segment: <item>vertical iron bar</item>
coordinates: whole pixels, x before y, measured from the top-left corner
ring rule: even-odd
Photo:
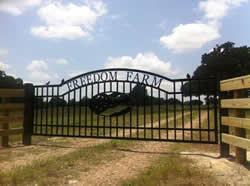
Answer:
[[[145,85],[144,86],[145,91],[144,89],[144,96],[143,94],[144,98],[143,108],[143,112],[144,120],[143,118],[144,123],[143,121],[144,125],[143,123],[144,131],[144,140],[146,137],[146,90],[147,92]]]
[[[174,138],[176,141],[176,83],[174,80]]]
[[[166,138],[168,141],[169,138],[169,134],[168,136],[169,129],[168,131],[169,126],[168,119],[169,119],[168,114],[168,94],[166,91]]]
[[[116,117],[116,137],[118,137],[118,114]],[[116,83],[116,91],[119,92],[118,84],[118,80]]]
[[[93,136],[93,112],[91,108],[91,136]],[[93,84],[91,84],[91,99],[93,99]]]
[[[109,130],[110,128],[109,132],[109,136],[112,137],[112,116],[109,116]]]
[[[185,138],[185,132],[184,127],[185,129],[184,122],[185,124],[184,117],[184,95],[183,97],[184,92],[182,88],[181,97],[182,102],[181,106],[181,110],[182,114],[181,112],[182,116],[182,139],[184,142]],[[181,87],[183,87],[183,81],[181,81]]]
[[[109,134],[110,138],[112,135],[112,116],[109,117],[110,122],[109,129],[110,127]],[[112,92],[112,83],[110,80],[110,92]]]
[[[54,122],[53,119],[54,121],[53,117],[54,113],[53,114],[54,108],[54,104],[55,103],[51,102],[51,108],[50,113],[51,111],[50,115],[51,113],[51,127],[50,134],[52,135],[53,134],[53,130],[54,126],[53,127]],[[54,98],[54,87],[50,87],[52,88],[52,95],[51,99]]]
[[[153,126],[153,89],[151,86],[151,101],[150,99],[151,105],[151,139],[153,139],[153,131],[154,133]]]
[[[123,137],[125,137],[125,113],[123,113]],[[123,82],[123,92],[125,95],[125,82]]]
[[[48,135],[48,85],[46,88],[46,109],[45,122],[46,122],[45,125],[46,131],[46,135]]]
[[[59,100],[59,86],[57,86],[57,94],[56,98],[57,96],[56,109],[56,135],[58,135],[58,131],[59,119],[59,107],[58,109],[59,105],[58,100],[59,102],[58,98]]]
[[[201,114],[200,99],[200,80],[198,80],[198,96],[199,94],[198,98],[199,102],[198,107],[199,121],[199,141],[202,141],[201,136],[202,138],[201,132],[202,134],[201,130],[202,132],[201,123]]]
[[[81,114],[82,100],[82,88],[80,88],[79,91],[79,98],[78,111],[79,113],[78,114],[79,116],[78,121],[79,119],[78,124],[79,125],[78,128],[79,131],[77,132],[79,132],[78,135],[79,136],[81,136],[81,128],[82,130],[81,125],[81,121],[82,117],[81,119],[82,112]]]
[[[104,138],[106,135],[106,119],[104,115],[103,118],[103,125],[104,133],[103,131],[104,134]],[[106,82],[104,82],[103,86],[104,84],[104,94],[106,91]]]
[[[161,102],[160,95],[160,91],[158,88],[158,116],[159,122],[158,120],[159,124],[159,139],[161,139],[161,112],[160,105],[161,107],[160,103],[161,105],[160,100]]]
[[[74,89],[73,94],[73,100],[72,98],[73,104],[73,126],[72,124],[73,130],[73,136],[75,136],[75,131],[76,125],[75,127],[76,123],[75,117],[76,115],[76,107],[75,109],[76,105],[75,107],[76,99],[76,89]]]
[[[41,101],[40,116],[40,126],[41,124],[40,130],[40,134],[43,134],[43,112],[44,106],[43,95],[44,97],[43,92],[43,88],[45,87],[41,87]]]
[[[192,114],[192,83],[191,79],[189,79],[190,85],[190,116],[191,130],[191,141],[193,141],[193,124],[192,117],[193,119]]]
[[[64,111],[65,101],[65,97],[63,94],[62,100],[63,98],[62,112],[62,127],[61,132],[62,130],[62,134],[64,137],[64,113],[65,115]]]
[[[132,124],[132,115],[131,111],[133,110],[133,107],[130,111],[130,118],[129,131],[129,135],[131,139],[132,133],[132,128],[131,130]],[[130,81],[130,96],[131,94],[132,88],[132,84]],[[134,107],[134,105],[131,106]]]
[[[68,93],[68,98],[67,111],[67,136],[69,136],[69,131],[70,125],[69,127],[70,123],[70,93]]]
[[[99,136],[99,113],[97,116],[97,136]],[[100,92],[100,85],[98,82],[97,87],[97,94],[101,93]]]
[[[208,99],[207,104],[208,102],[207,107],[207,113],[208,127],[208,141],[210,141],[210,105],[209,101],[210,103],[209,96],[209,91],[207,94],[207,101]]]
[[[138,140],[139,136],[139,128],[138,130],[139,124],[139,103],[140,105],[139,100],[136,100],[136,137]]]
[[[37,98],[36,96],[38,96],[38,89],[37,87],[35,88],[36,92],[35,90],[36,93],[34,100],[35,102],[35,106],[36,110],[35,108],[36,113],[35,111],[36,116],[35,125],[35,127],[36,125],[35,130],[36,135],[38,133],[37,129],[38,131],[38,126],[37,128],[38,122],[38,109],[40,105],[37,104],[40,104],[39,101],[38,97]]]
[[[215,99],[213,100],[215,100],[214,107],[214,128],[215,138],[215,142],[218,143],[218,118],[216,117],[218,117],[217,113],[218,115],[217,110],[218,103],[217,99],[218,83],[219,82],[216,78],[215,80],[216,81],[215,84],[215,90],[214,95]]]
[[[85,124],[84,128],[84,132],[85,134],[83,135],[87,136],[87,129],[88,115],[88,104],[87,106],[88,102],[88,86],[86,86],[85,89],[85,104],[84,102],[85,108],[85,119],[84,126]]]

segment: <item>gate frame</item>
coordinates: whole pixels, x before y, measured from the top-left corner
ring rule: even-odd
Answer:
[[[25,144],[29,145],[30,143],[31,145],[31,136],[34,135],[43,135],[41,134],[34,134],[33,128],[34,126],[34,112],[35,92],[35,88],[42,87],[48,87],[57,87],[58,88],[78,78],[92,74],[99,73],[97,72],[119,71],[134,72],[152,75],[153,76],[159,77],[166,80],[174,83],[180,81],[180,82],[187,81],[191,82],[192,81],[197,81],[208,80],[212,79],[216,82],[215,78],[199,79],[171,79],[158,74],[141,70],[122,68],[112,68],[110,69],[105,69],[93,71],[79,75],[70,79],[66,81],[62,81],[61,84],[53,85],[36,85],[34,86],[30,85],[26,87],[25,106],[26,104],[25,111],[25,118],[26,118],[24,123],[25,127],[25,136],[27,136],[25,139]],[[215,133],[215,141],[213,142],[210,141],[205,143],[213,144],[217,144],[218,142],[218,130],[217,111],[217,107],[218,103],[216,102],[213,107],[214,113],[214,130],[209,129]],[[199,143],[203,143],[205,142],[199,141],[193,141],[191,140],[189,141],[171,140],[167,139],[169,140],[163,140],[166,141],[180,142]],[[217,99],[217,92],[218,88],[217,83],[215,83],[213,96]],[[70,90],[70,87],[67,93],[72,91],[76,89],[75,87]],[[132,84],[134,82],[126,80],[125,82]],[[145,85],[152,88],[150,89],[155,88],[153,85]],[[159,141],[161,140],[147,139],[150,141]],[[118,82],[118,80],[114,81],[111,80],[106,82]],[[130,139],[128,138],[114,138],[117,139]],[[95,138],[101,138],[103,137],[92,136]],[[163,90],[158,87],[158,90],[165,91]],[[85,84],[86,87],[90,85],[90,84]],[[136,139],[139,140],[148,140],[146,139]],[[172,93],[175,95],[176,93],[177,92]],[[81,137],[79,136],[73,136],[76,137]],[[45,136],[51,136],[49,135],[45,134],[47,135]],[[190,127],[190,131],[192,130]],[[59,136],[61,135],[57,135],[55,136]],[[113,137],[110,138],[114,139]],[[107,139],[107,137],[104,138]],[[85,136],[80,136],[83,137]],[[89,137],[91,136],[86,136]]]

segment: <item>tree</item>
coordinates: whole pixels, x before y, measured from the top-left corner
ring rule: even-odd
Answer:
[[[148,98],[148,95],[145,85],[141,84],[138,83],[132,90],[130,94],[131,100],[132,100],[132,104],[134,104],[143,105],[144,103],[144,99],[146,103],[146,99]]]
[[[182,102],[176,98],[170,98],[167,100],[168,104],[181,104]]]
[[[210,53],[206,53],[202,55],[201,64],[196,69],[193,74],[192,79],[203,79],[212,77],[216,78],[217,82],[221,80],[232,78],[244,75],[250,74],[250,47],[244,46],[238,47],[234,47],[235,44],[232,42],[227,42],[221,45],[217,45]],[[190,81],[184,84],[181,89],[186,97],[191,93],[197,91],[196,94],[200,93],[201,94],[206,94],[211,95],[213,92],[209,91],[214,89],[214,82],[210,80],[211,81],[204,81],[199,84],[198,81],[193,81],[190,85]],[[191,84],[191,89],[190,87]]]
[[[196,100],[189,101],[185,101],[184,104],[187,105],[191,105],[189,104],[196,105],[203,105],[203,101],[195,99]],[[206,99],[206,98],[205,97],[205,99]]]
[[[3,71],[0,70],[0,88],[23,88],[23,80],[19,78],[16,78],[16,79],[13,77],[8,75]]]
[[[90,100],[91,99],[86,96],[85,96],[82,98],[81,99],[79,104],[82,106],[84,106],[88,104]]]
[[[0,88],[23,88],[23,80],[19,78],[15,79],[14,77],[8,75],[7,76],[5,72],[0,70]],[[19,103],[24,101],[23,98],[10,98],[10,101],[13,102],[17,102]],[[0,97],[0,102],[2,102],[1,98]]]
[[[63,106],[67,105],[66,99],[65,101],[63,98],[57,97],[52,97],[50,101],[49,100],[49,104],[54,106],[54,107],[58,105],[59,106]]]

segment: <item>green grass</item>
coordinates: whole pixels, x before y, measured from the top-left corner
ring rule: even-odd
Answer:
[[[59,157],[51,157],[47,159],[33,161],[30,165],[18,167],[6,172],[0,172],[0,185],[32,185],[36,184],[41,185],[58,185],[67,183],[69,179],[73,179],[68,175],[74,175],[74,179],[82,172],[89,171],[89,166],[97,166],[104,161],[109,161],[121,158],[121,154],[117,153],[109,153],[113,149],[123,147],[131,147],[136,144],[136,142],[115,140],[113,141],[92,147],[86,147]],[[153,163],[151,167],[143,172],[136,178],[122,182],[123,185],[166,185],[185,184],[208,183],[211,176],[206,173],[194,168],[194,163],[187,159],[173,155],[173,156],[160,157],[160,159]],[[176,123],[178,128],[182,126],[182,118],[177,118]],[[159,117],[157,112],[157,108],[155,108],[154,121],[159,121]],[[185,112],[185,122],[189,121],[190,116],[190,112]],[[198,113],[196,110],[193,114],[193,119],[198,118]],[[181,148],[171,148],[171,151],[177,152]],[[112,120],[111,125],[116,126],[116,120]],[[174,126],[173,120],[169,123],[169,127]],[[165,119],[164,110],[160,119]],[[143,136],[143,131],[139,131],[139,136]],[[156,137],[159,131],[155,131],[153,135]],[[146,134],[150,139],[151,132]],[[169,117],[173,117],[173,113],[169,113]],[[204,122],[201,127],[206,127]],[[145,117],[151,117],[150,113]],[[138,117],[144,118],[143,114]],[[136,114],[132,114],[135,118]],[[47,138],[43,139],[47,141]]]
[[[38,134],[59,135],[70,136],[105,136],[115,136],[119,133],[119,137],[123,137],[123,128],[118,129],[116,128],[111,129],[110,127],[136,127],[144,124],[144,122],[147,124],[158,121],[173,117],[173,113],[174,109],[173,105],[169,105],[167,109],[165,105],[154,105],[151,107],[146,105],[145,110],[142,106],[134,107],[132,108],[131,115],[128,113],[119,116],[109,117],[99,116],[91,112],[89,108],[85,107],[81,107],[81,116],[79,107],[65,107],[63,112],[63,108],[57,108],[59,109],[49,107],[47,111],[45,110],[35,110],[35,114],[34,121],[38,124],[42,124],[42,127],[38,126],[34,126],[34,132]],[[22,139],[22,135],[14,135],[9,137],[11,143]],[[180,105],[177,105],[175,110],[177,116],[180,114],[182,109]],[[14,127],[13,128],[22,126],[22,122],[16,122],[10,125]],[[184,110],[184,114],[188,115],[190,110],[189,106],[185,105]],[[193,113],[197,113],[198,106],[193,106]],[[169,127],[171,127],[175,124],[173,120],[169,122]],[[151,130],[146,130],[144,135],[148,136],[148,133],[151,133]],[[178,119],[177,125],[178,124],[182,123],[182,120]],[[185,117],[184,122],[188,121],[189,117]],[[46,125],[46,121],[50,125],[52,125],[52,127]],[[202,106],[203,113],[206,107]],[[154,133],[159,133],[159,131],[155,130]],[[63,123],[66,127],[61,127]],[[164,124],[160,127],[166,127]],[[87,116],[85,118],[85,111]],[[142,130],[137,131],[140,133]]]
[[[121,185],[126,186],[144,186],[173,185],[221,185],[212,175],[212,174],[198,166],[193,160],[178,155],[178,152],[187,151],[196,151],[203,152],[201,151],[210,152],[215,152],[219,149],[217,145],[184,143],[175,143],[170,146],[168,151],[172,153],[168,155],[163,155],[157,160],[153,162],[150,167],[144,170],[137,176],[133,178],[124,180],[121,183]],[[210,127],[213,128],[214,126],[214,113],[210,111],[210,120],[211,124]],[[201,124],[201,128],[207,128],[207,120],[204,120]],[[202,133],[202,138],[208,139],[208,132]],[[193,136],[194,139],[199,139],[199,133],[194,133]],[[198,118],[198,112],[193,112],[193,119]],[[177,122],[180,126],[181,119],[177,119]],[[215,136],[210,135],[211,138]],[[187,115],[188,118],[191,115]]]
[[[186,158],[175,155],[166,155],[153,162],[151,166],[142,172],[141,174],[134,178],[125,180],[122,181],[121,185],[126,186],[150,186],[171,185],[169,186],[176,185],[213,185],[220,184],[205,170],[197,167],[194,161]]]
[[[129,141],[122,142],[118,140],[115,141],[111,141],[107,143],[91,147],[80,148],[80,149],[62,156],[56,157],[52,155],[49,159],[37,160],[33,161],[30,165],[25,166],[21,166],[14,168],[9,171],[5,172],[0,171],[0,185],[36,185],[34,184],[43,185],[59,185],[67,182],[69,177],[72,176],[75,178],[82,172],[88,171],[91,166],[97,166],[103,162],[111,161],[118,159],[122,157],[121,153],[109,153],[116,148],[123,148],[128,146],[133,147],[136,143]]]
[[[207,185],[209,182],[209,185],[220,185],[220,183],[208,172],[200,167],[192,160],[184,157],[178,156],[178,152],[186,151],[190,151],[209,152],[215,152],[219,150],[217,145],[184,143],[174,143],[169,147],[170,155],[162,155],[158,160],[154,161],[150,167],[142,171],[139,175],[134,178],[123,180],[120,185],[127,186],[147,186],[170,185]],[[214,113],[210,111],[210,127],[214,129]],[[201,124],[201,128],[207,128],[207,120],[205,119]],[[208,139],[208,132],[202,133],[202,138]],[[194,133],[193,136],[194,139],[199,139],[199,133]],[[198,118],[198,112],[193,112],[193,119]],[[181,119],[177,119],[178,125],[180,125]],[[215,136],[210,135],[211,138]],[[187,115],[188,118],[191,115]]]

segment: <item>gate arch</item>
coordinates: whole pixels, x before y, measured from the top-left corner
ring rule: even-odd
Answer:
[[[207,143],[217,143],[217,116],[216,112],[217,104],[200,104],[205,97],[197,93],[201,90],[192,90],[190,85],[190,94],[187,98],[181,88],[186,83],[196,82],[199,85],[208,80],[196,79],[171,79],[155,73],[140,70],[120,68],[118,69],[113,68],[93,71],[79,75],[56,85],[40,85],[34,86],[35,91],[34,109],[33,135],[60,136],[97,138],[126,139],[161,141],[190,142]],[[212,91],[212,97],[216,98],[216,87],[204,96],[211,97]],[[194,99],[199,103],[195,103]]]

